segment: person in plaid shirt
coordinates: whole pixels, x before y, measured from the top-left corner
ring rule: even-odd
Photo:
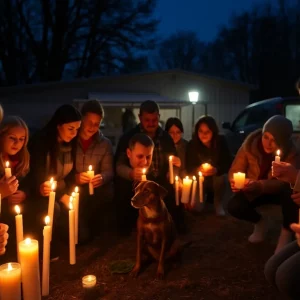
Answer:
[[[152,139],[154,144],[154,148],[152,162],[150,167],[147,171],[147,178],[156,182],[168,190],[168,194],[165,200],[166,205],[173,219],[179,233],[184,233],[186,229],[185,226],[183,210],[182,206],[176,206],[175,199],[175,194],[174,187],[169,182],[169,156],[173,155],[173,163],[175,166],[175,170],[180,167],[181,163],[178,157],[174,143],[170,135],[159,126],[159,121],[160,117],[158,104],[154,101],[148,100],[141,104],[140,108],[139,117],[140,123],[134,128],[121,136],[115,154],[115,166],[117,175],[128,180],[135,181],[142,174],[136,174],[143,171],[141,170],[132,169],[128,164],[128,159],[126,153],[131,137],[138,133],[144,133]]]

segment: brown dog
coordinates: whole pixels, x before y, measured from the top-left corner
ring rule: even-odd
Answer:
[[[165,259],[175,256],[178,251],[178,244],[176,238],[176,230],[172,218],[165,205],[163,199],[168,191],[153,181],[144,181],[139,183],[135,190],[135,195],[131,201],[132,206],[139,209],[139,216],[137,222],[137,245],[136,262],[131,274],[132,276],[136,277],[140,271],[141,265],[141,258],[143,250],[146,250],[154,259],[158,261],[157,277],[161,279],[164,275],[164,265]]]

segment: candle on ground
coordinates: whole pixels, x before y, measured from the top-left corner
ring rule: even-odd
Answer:
[[[9,161],[6,161],[5,166],[6,164],[5,171],[5,175],[6,179],[10,178],[12,176],[11,169],[9,166],[10,166]]]
[[[203,203],[203,185],[204,177],[201,171],[200,173],[199,171],[198,175],[199,179],[198,177],[199,181],[198,179],[199,183],[199,199],[200,203]]]
[[[192,192],[191,199],[191,206],[194,207],[196,203],[196,195],[197,181],[195,176],[193,176]]]
[[[15,300],[21,300],[21,267],[19,263],[8,263],[0,266],[0,299]]]
[[[19,244],[23,239],[23,218],[21,213],[20,215],[20,208],[17,204],[15,207],[15,210],[17,214],[15,217],[16,229],[16,236],[17,248],[17,252],[18,262],[20,262],[19,251]]]
[[[144,168],[143,167],[142,173],[143,173],[141,182],[142,181],[147,181],[146,174],[146,169]]]
[[[37,240],[32,240],[29,238],[27,238],[19,243],[19,247],[21,270],[22,286],[23,300],[41,300],[40,280],[39,265],[39,248]]]
[[[174,182],[174,177],[173,162],[173,156],[169,156],[169,176],[170,184],[173,184]]]
[[[175,195],[176,205],[179,206],[179,180],[178,176],[175,176]]]
[[[79,188],[76,186],[74,190],[74,196],[72,192],[74,206],[75,214],[75,244],[78,244],[78,238],[79,214]]]
[[[45,224],[43,231],[43,260],[42,281],[42,296],[46,296],[49,295],[49,278],[50,258],[50,249],[51,233],[50,220],[49,216],[45,216]]]
[[[52,182],[51,187],[51,191],[49,195],[48,210],[48,215],[50,219],[50,224],[49,224],[51,228],[51,240],[52,240],[53,222],[54,216],[55,198],[55,189],[56,187],[55,182]]]
[[[183,180],[182,193],[181,202],[184,203],[189,203],[190,193],[192,181],[193,180],[188,178],[190,177],[186,176]]]
[[[278,150],[276,151],[275,162],[280,162],[280,150]]]
[[[245,180],[245,173],[239,172],[233,174],[234,184],[235,182],[235,188],[239,189],[243,189],[244,188]]]
[[[202,167],[204,171],[208,171],[212,168],[211,164],[207,163],[203,163],[205,164],[202,164]]]
[[[92,275],[87,275],[82,278],[82,284],[83,288],[91,288],[95,286],[96,286],[96,276]]]
[[[89,171],[88,169],[87,173],[90,178],[91,181],[93,179],[95,175],[94,176],[94,171],[92,169],[92,165],[90,165],[89,167]],[[89,185],[89,194],[92,195],[94,194],[94,188],[92,183],[90,180]]]
[[[76,263],[76,259],[75,238],[75,216],[74,209],[72,201],[73,200],[71,196],[70,199],[69,208],[69,262],[72,266],[73,265]]]

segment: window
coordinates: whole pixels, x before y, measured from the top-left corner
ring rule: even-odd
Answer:
[[[294,131],[300,131],[300,104],[287,104],[285,108],[286,118],[287,118],[292,121]]]

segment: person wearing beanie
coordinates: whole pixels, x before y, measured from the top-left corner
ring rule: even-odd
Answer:
[[[293,129],[291,121],[282,116],[276,115],[267,120],[262,129],[255,131],[248,136],[238,151],[229,171],[229,178],[232,190],[234,194],[228,204],[228,212],[236,218],[250,222],[254,225],[254,230],[247,240],[252,243],[257,243],[263,241],[267,232],[267,222],[256,209],[259,206],[272,203],[281,205],[283,218],[282,228],[275,252],[277,252],[284,246],[292,240],[293,236],[290,228],[290,224],[297,221],[298,217],[298,208],[291,198],[292,191],[287,183],[277,180],[272,174],[272,163],[275,159],[275,152],[280,149],[280,157],[282,162],[286,162],[296,166],[299,166],[299,157],[297,153],[296,148],[291,139]],[[233,174],[238,172],[245,173],[245,184],[243,189],[236,189]]]
[[[67,224],[61,219],[63,218],[67,223],[67,218],[62,217],[67,215],[70,196],[72,190],[67,177],[71,172],[75,158],[76,137],[81,124],[81,114],[74,106],[66,104],[59,107],[46,125],[30,139],[28,146],[30,157],[30,171],[24,180],[28,189],[28,194],[27,196],[29,207],[24,213],[29,215],[23,219],[30,221],[24,226],[28,227],[26,231],[30,233],[42,242],[42,235],[44,223],[44,219],[47,214],[48,208],[48,200],[51,189],[49,181],[51,177],[57,182],[55,191],[56,193],[55,201],[56,199],[52,231],[51,254],[51,258],[58,257],[58,233],[61,232],[60,223],[67,228]]]

